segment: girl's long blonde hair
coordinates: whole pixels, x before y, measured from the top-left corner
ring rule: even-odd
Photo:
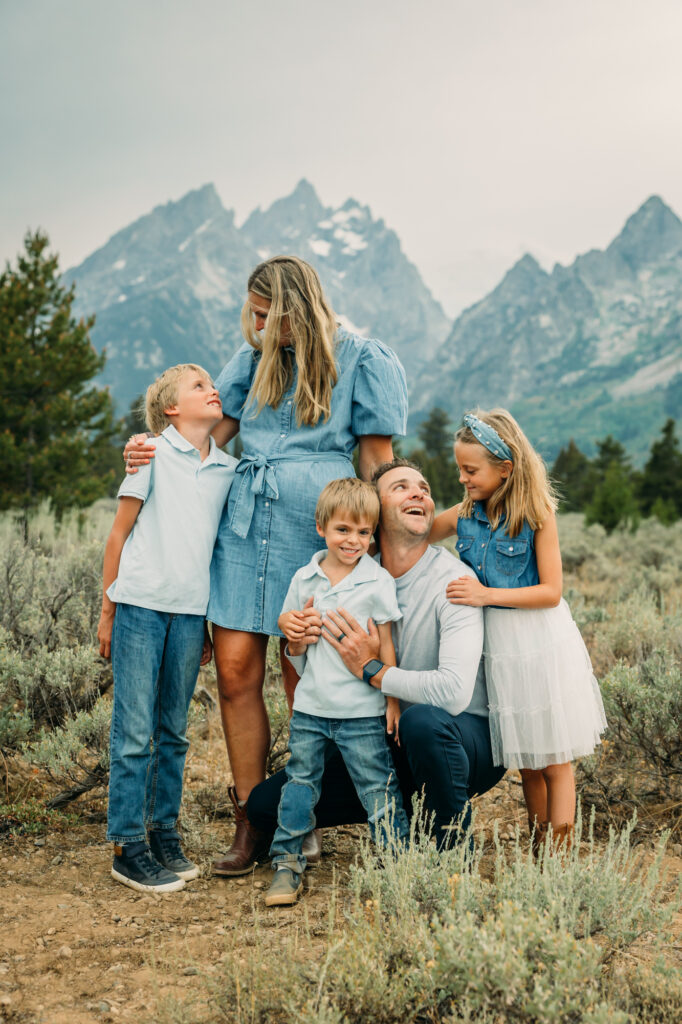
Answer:
[[[334,314],[323,292],[319,278],[314,268],[295,256],[276,256],[258,265],[249,276],[248,290],[271,302],[265,326],[260,337],[255,331],[253,314],[248,301],[243,306],[241,317],[242,330],[246,341],[262,353],[252,384],[251,395],[258,405],[256,416],[267,404],[277,409],[291,384],[293,369],[290,353],[280,346],[280,338],[284,317],[288,319],[288,334],[298,372],[294,402],[298,425],[314,426],[322,416],[326,420],[330,418],[332,390],[338,377],[334,354],[336,327]]]
[[[495,430],[512,452],[512,470],[510,474],[486,502],[486,512],[492,528],[496,529],[503,515],[506,516],[505,527],[509,537],[518,536],[525,520],[534,531],[541,527],[549,515],[556,511],[558,501],[543,460],[534,449],[513,416],[502,407],[489,411],[475,410],[473,414]],[[464,426],[455,434],[455,442],[480,445],[489,461],[493,466],[502,462],[476,438],[470,427]],[[459,515],[468,518],[472,515],[474,502],[467,492],[461,504]]]

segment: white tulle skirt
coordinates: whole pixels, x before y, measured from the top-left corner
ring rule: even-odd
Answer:
[[[557,607],[546,609],[519,609],[485,608],[484,658],[490,710],[490,728],[494,763],[512,769],[524,768],[537,769],[574,760],[593,751],[607,725],[601,696],[587,650],[566,602],[562,599]]]

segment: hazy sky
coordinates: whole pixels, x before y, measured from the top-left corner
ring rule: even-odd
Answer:
[[[682,4],[677,0],[365,0],[263,0],[256,4],[219,0],[0,0],[0,260],[15,258],[27,227],[46,228],[65,268],[79,262],[117,230],[155,206],[212,180],[240,223],[252,209],[289,193],[301,176],[310,179],[324,203],[337,205],[352,195],[397,230],[406,253],[451,314],[481,297],[525,250],[547,267],[610,241],[628,217],[651,193],[658,193],[682,215]]]

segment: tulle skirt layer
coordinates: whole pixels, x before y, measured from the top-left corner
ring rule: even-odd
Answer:
[[[548,609],[509,609],[485,608],[484,658],[490,709],[490,728],[494,763],[505,767],[537,769],[570,761],[593,752],[607,724],[600,692],[585,645],[564,599],[558,606]]]

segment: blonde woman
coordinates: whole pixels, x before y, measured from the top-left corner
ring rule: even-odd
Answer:
[[[242,311],[242,330],[246,340],[216,380],[225,415],[212,435],[221,447],[239,432],[244,451],[220,526],[211,569],[211,593],[207,616],[212,623],[222,720],[234,783],[230,792],[238,825],[232,848],[213,868],[220,875],[239,875],[249,870],[258,856],[267,851],[267,839],[250,826],[244,808],[252,787],[263,780],[271,732],[262,694],[268,636],[283,636],[276,623],[291,579],[321,546],[315,527],[315,507],[320,492],[330,480],[353,475],[352,451],[358,445],[360,476],[369,480],[375,467],[392,458],[391,435],[406,432],[407,399],[405,374],[394,352],[380,342],[361,338],[337,325],[314,268],[294,256],[275,256],[256,267],[249,278],[247,299]],[[282,669],[290,704],[297,678],[285,656],[282,638]],[[132,464],[150,454],[149,444],[126,445]]]

